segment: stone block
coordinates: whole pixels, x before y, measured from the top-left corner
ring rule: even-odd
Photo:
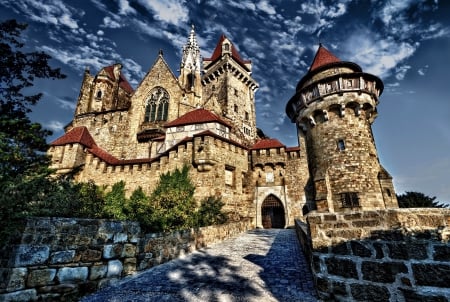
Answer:
[[[128,238],[128,235],[125,233],[115,233],[113,237],[113,242],[116,243],[120,243],[127,242]]]
[[[419,264],[412,264],[412,268],[414,277],[416,281],[416,285],[429,286],[448,288],[450,283],[450,264],[440,264],[422,263]]]
[[[427,244],[414,243],[410,242],[405,243],[396,242],[392,243],[387,243],[386,245],[388,248],[389,253],[389,257],[393,259],[404,259],[402,260],[415,259],[422,260],[428,258],[427,251]]]
[[[331,249],[331,253],[339,255],[350,255],[350,252],[348,247],[346,243],[347,242],[343,242],[332,246]]]
[[[353,227],[360,228],[368,227],[372,227],[379,226],[381,221],[374,219],[362,220],[353,221],[352,223]]]
[[[429,291],[423,294],[421,294],[414,290],[402,288],[398,288],[403,294],[404,301],[419,302],[449,302],[448,298],[443,295],[439,295],[439,293],[430,293]]]
[[[125,244],[123,248],[121,256],[126,258],[135,257],[136,253],[136,246],[132,244]]]
[[[28,270],[26,269],[28,268],[14,268],[10,270],[9,279],[6,289],[8,291],[15,291],[20,290],[25,288],[25,282]]]
[[[377,282],[382,283],[392,283],[395,281],[397,273],[407,273],[408,269],[404,263],[400,262],[381,262],[367,261],[363,261],[361,265],[361,269],[362,277],[365,280]]]
[[[116,277],[120,277],[122,273],[123,269],[123,265],[121,261],[117,260],[113,260],[108,262],[107,273],[107,277],[109,278]]]
[[[0,294],[0,301],[3,302],[21,302],[36,301],[37,299],[37,291],[34,289],[29,289],[27,290],[17,291],[12,293]]]
[[[362,242],[356,241],[351,241],[350,244],[353,255],[361,257],[371,257],[372,255],[372,250],[369,248],[370,244]]]
[[[103,258],[106,259],[111,259],[120,257],[122,253],[123,249],[123,245],[121,244],[115,244],[113,245],[105,245],[103,251]]]
[[[39,289],[39,293],[54,293],[63,294],[73,292],[77,290],[78,286],[79,285],[71,283],[68,283],[64,284],[52,285],[41,287]]]
[[[81,252],[81,261],[86,262],[94,262],[100,260],[102,256],[102,252],[98,250],[88,249],[87,249]]]
[[[88,268],[86,267],[64,267],[60,269],[59,269],[57,273],[57,278],[61,284],[62,283],[83,282],[87,280],[88,274]]]
[[[325,260],[325,262],[327,269],[328,273],[333,275],[340,276],[347,278],[349,278],[358,279],[358,275],[356,267],[356,263],[352,260],[350,259],[334,257],[330,257]]]
[[[433,259],[436,261],[443,261],[450,262],[450,245],[448,244],[446,245],[435,245],[433,251]]]
[[[50,264],[56,264],[67,263],[72,262],[75,256],[75,250],[64,250],[66,251],[61,251],[55,252],[50,255]]]
[[[95,265],[91,267],[90,266],[89,280],[94,280],[101,279],[105,277],[107,272],[107,266],[105,265]]]
[[[381,302],[390,301],[390,294],[387,288],[383,286],[380,286],[368,284],[350,284],[351,294],[353,298],[353,301],[362,301],[366,302],[368,301],[375,302]]]
[[[10,267],[18,267],[31,266],[45,264],[49,257],[50,251],[50,247],[46,245],[19,245],[14,248],[13,254],[16,256],[12,259],[11,258],[12,263],[10,263]]]
[[[56,275],[56,269],[41,269],[37,270],[33,270],[31,271],[30,272],[27,279],[27,286],[29,287],[44,286],[50,284],[54,279]]]

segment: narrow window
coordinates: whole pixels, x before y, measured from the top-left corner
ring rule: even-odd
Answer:
[[[102,97],[102,91],[100,90],[98,90],[96,96],[97,99],[101,99]]]
[[[238,106],[236,105],[234,105],[234,112],[237,113],[238,113]]]
[[[389,197],[393,196],[392,195],[391,190],[388,188],[386,188],[386,192]]]
[[[359,207],[359,202],[358,193],[354,192],[346,192],[340,194],[341,196],[341,203],[343,208],[348,208]]]
[[[245,120],[249,120],[249,113],[247,112],[245,112]]]
[[[339,139],[341,140],[338,140],[337,144],[339,152],[340,151],[344,151],[346,149],[345,142],[343,139]]]

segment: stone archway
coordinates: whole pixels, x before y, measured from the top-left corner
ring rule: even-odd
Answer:
[[[271,195],[267,196],[263,202],[261,208],[262,220],[262,224],[265,229],[270,228],[285,228],[285,215],[284,206],[278,198],[271,194]]]

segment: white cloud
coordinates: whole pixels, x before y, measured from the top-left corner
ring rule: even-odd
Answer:
[[[397,66],[395,69],[395,76],[397,80],[403,80],[405,77],[408,70],[411,69],[411,66],[407,65],[403,65],[401,66]]]
[[[276,14],[276,10],[275,9],[271,4],[269,4],[267,0],[262,0],[257,4],[257,8],[262,11],[268,14],[268,15],[272,15]]]
[[[154,13],[154,17],[158,20],[163,22],[177,26],[183,25],[188,22],[188,17],[189,13],[184,1],[170,0],[152,0],[154,1],[139,0],[139,3]]]
[[[426,73],[428,69],[429,65],[425,65],[424,67],[418,69],[417,72],[419,75],[424,76]]]
[[[55,120],[51,120],[43,124],[44,128],[48,129],[54,132],[60,132],[64,127],[64,123]]]
[[[84,11],[78,11],[68,5],[60,0],[39,1],[35,0],[25,0],[21,1],[16,1],[8,4],[12,6],[18,7],[20,14],[24,14],[28,16],[31,20],[41,23],[49,24],[54,25],[62,25],[67,27],[70,29],[76,29],[79,27],[76,19],[75,18],[74,13],[81,16],[84,15]]]
[[[76,107],[76,105],[73,101],[69,101],[61,99],[59,99],[59,98],[55,100],[59,107],[63,109],[68,109],[66,110],[74,111]]]
[[[129,3],[128,0],[119,0],[119,14],[123,15],[127,15],[136,14],[136,13],[135,9],[132,8]]]
[[[111,28],[120,28],[123,26],[117,21],[112,19],[111,17],[107,16],[103,18],[103,23],[102,27]]]

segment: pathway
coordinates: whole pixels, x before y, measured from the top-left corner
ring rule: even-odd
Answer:
[[[107,287],[81,300],[85,302],[112,301],[122,302],[133,301],[196,301],[258,301],[317,301],[311,275],[293,229],[250,230],[236,238],[230,239],[164,264],[155,267],[119,282],[113,286]]]

